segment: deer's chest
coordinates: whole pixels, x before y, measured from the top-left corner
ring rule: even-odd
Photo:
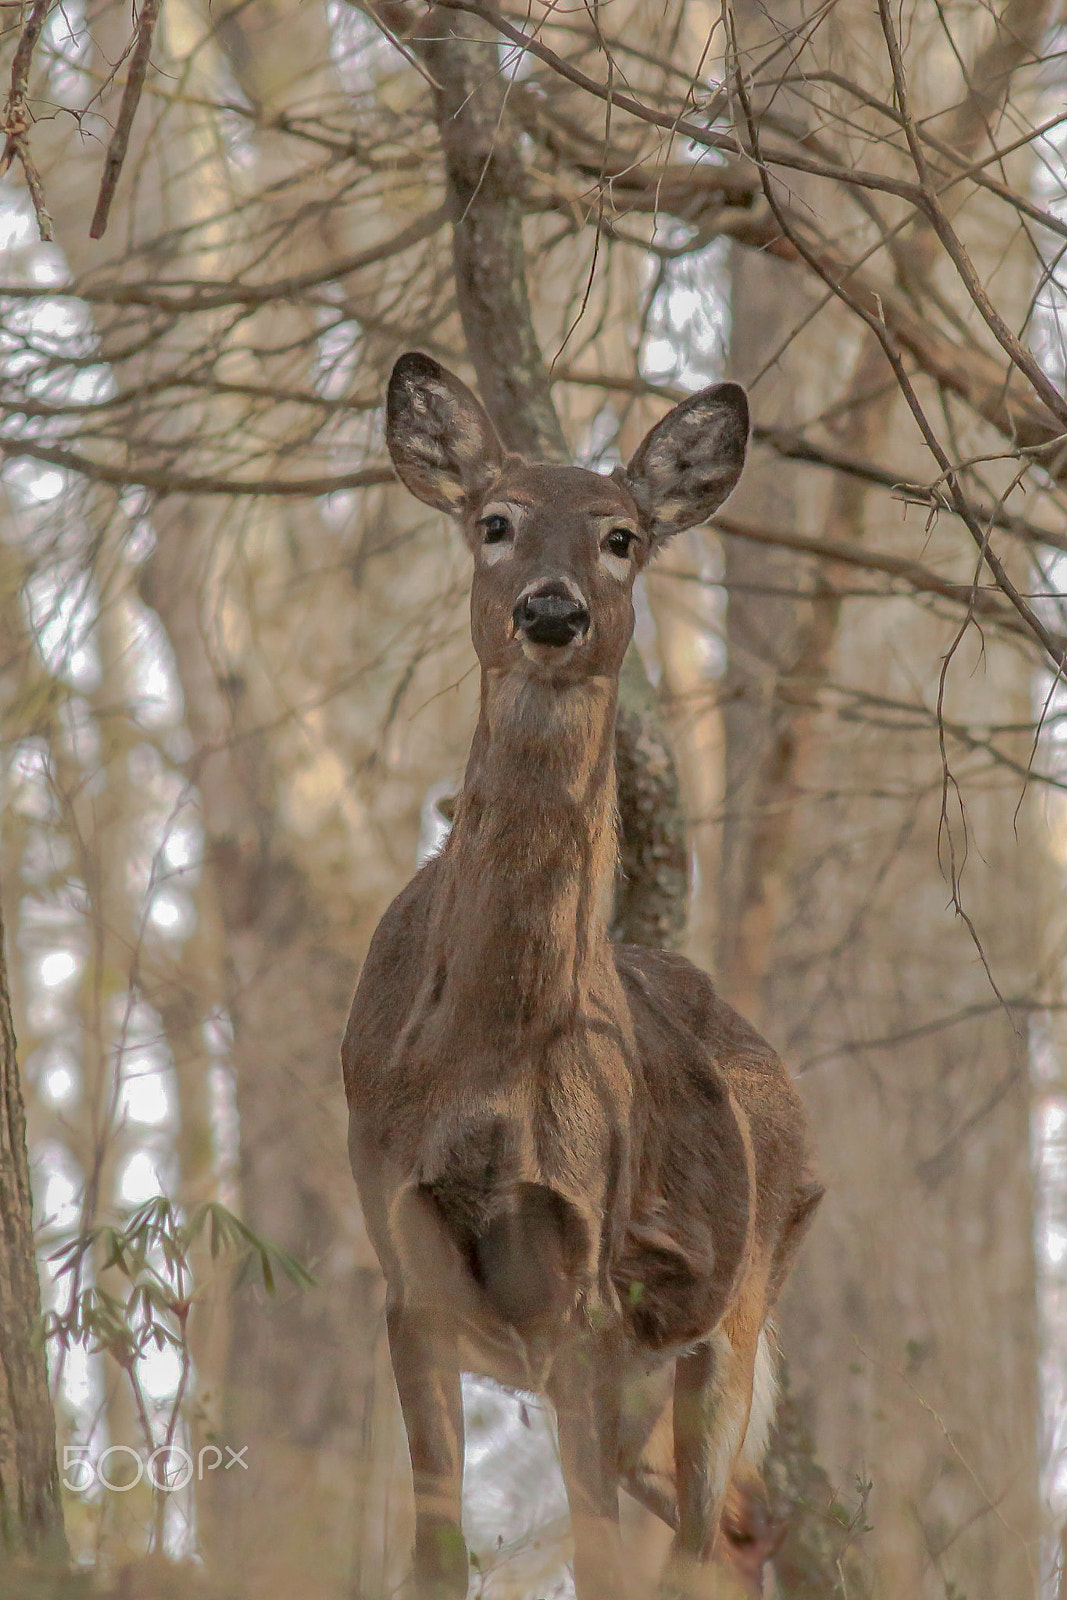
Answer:
[[[455,1182],[479,1188],[524,1183],[544,1184],[561,1192],[602,1190],[629,1121],[634,1090],[632,1046],[627,1030],[615,1023],[602,1000],[592,994],[569,1025],[549,1031],[496,1025],[482,1014],[476,1027],[460,1008],[442,1008],[397,1040],[378,1122],[389,1157],[417,1183]]]

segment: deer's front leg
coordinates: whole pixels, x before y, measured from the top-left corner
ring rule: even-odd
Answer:
[[[745,1592],[727,1564],[722,1564],[721,1521],[731,1474],[745,1437],[751,1403],[754,1345],[744,1325],[718,1329],[708,1340],[678,1358],[675,1373],[673,1416],[678,1527],[661,1588],[665,1598],[701,1596],[703,1600],[730,1600]]]
[[[568,1497],[574,1544],[574,1575],[577,1600],[624,1600],[626,1592],[619,1527],[618,1476],[622,1354],[613,1335],[590,1335],[563,1345],[553,1362],[548,1390],[556,1411],[562,1472]]]
[[[444,1325],[440,1315],[418,1308],[407,1308],[399,1301],[388,1306],[387,1323],[391,1358],[408,1442],[415,1498],[415,1574],[420,1600],[464,1600],[468,1585],[468,1555],[461,1524],[461,1502],[464,1450],[464,1432],[457,1339]]]

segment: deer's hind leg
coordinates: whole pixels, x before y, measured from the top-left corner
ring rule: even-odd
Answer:
[[[677,1532],[661,1585],[665,1595],[700,1596],[714,1600],[739,1592],[729,1577],[729,1559],[723,1547],[721,1530],[728,1489],[749,1429],[754,1377],[762,1320],[762,1301],[754,1297],[756,1304],[741,1302],[707,1340],[678,1358],[676,1365],[673,1407]]]

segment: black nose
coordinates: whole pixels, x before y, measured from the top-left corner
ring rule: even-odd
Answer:
[[[535,644],[562,647],[568,645],[588,631],[590,619],[588,609],[560,586],[553,585],[524,595],[514,609],[513,616],[516,631]]]

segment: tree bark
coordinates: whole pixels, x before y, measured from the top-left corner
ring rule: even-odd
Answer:
[[[56,1455],[55,1428],[44,1350],[35,1338],[40,1312],[40,1288],[36,1265],[24,1105],[19,1074],[4,951],[3,919],[0,911],[0,1228],[4,1244],[0,1254],[0,1573],[10,1558],[43,1554],[63,1556],[65,1545]]]

